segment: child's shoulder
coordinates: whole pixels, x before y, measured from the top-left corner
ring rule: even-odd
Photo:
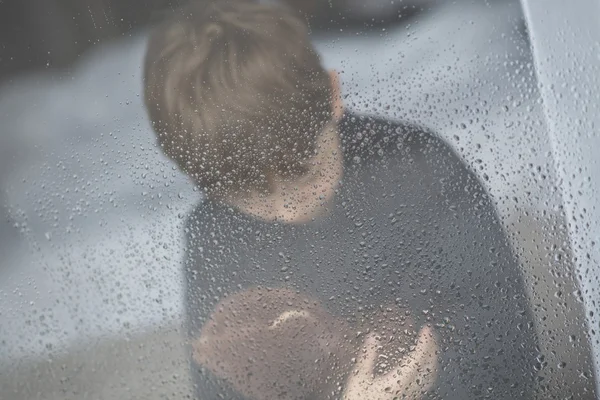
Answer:
[[[221,202],[207,199],[202,199],[187,216],[185,223],[185,232],[188,240],[193,239],[206,242],[217,243],[233,235],[241,230],[241,228],[248,224],[249,219],[242,214],[236,211],[230,206],[225,205]]]
[[[373,157],[382,156],[429,158],[453,160],[460,163],[459,157],[446,142],[431,130],[416,123],[360,114],[346,113],[340,122],[339,127],[345,154],[351,159],[357,157],[365,161]]]

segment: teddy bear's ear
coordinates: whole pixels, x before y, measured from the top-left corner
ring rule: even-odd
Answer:
[[[215,345],[210,338],[204,335],[200,336],[192,341],[192,349],[193,357],[194,361],[201,365],[205,365],[212,359],[212,354],[215,350]]]
[[[275,318],[269,327],[269,329],[277,329],[282,327],[289,323],[293,322],[308,321],[314,321],[314,317],[309,311],[305,310],[298,309],[296,310],[289,310],[283,312]]]

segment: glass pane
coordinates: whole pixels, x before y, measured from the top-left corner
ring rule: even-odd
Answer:
[[[299,1],[294,0],[94,1],[6,0],[0,3],[0,203],[2,210],[0,232],[0,399],[198,398],[205,399],[463,399],[596,398],[597,299],[598,279],[593,273],[598,237],[593,216],[599,202],[592,157],[585,151],[597,138],[593,111],[597,106],[589,48],[594,32],[583,28],[567,33],[571,44],[574,69],[559,63],[544,12],[560,21],[564,5],[554,2],[546,8],[511,0]],[[570,127],[579,127],[576,141],[560,135]],[[570,19],[591,25],[581,13],[567,13]],[[577,76],[591,83],[580,87]]]

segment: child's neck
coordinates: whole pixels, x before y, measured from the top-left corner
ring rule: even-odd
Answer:
[[[238,201],[234,201],[233,205],[243,212],[249,214],[266,221],[279,221],[287,223],[306,223],[327,212],[328,206],[333,198],[338,184],[342,176],[343,170],[343,156],[341,150],[341,141],[337,129],[330,128],[324,132],[319,139],[318,148],[318,153],[311,161],[311,167],[307,175],[293,182],[282,182],[276,185],[275,190],[268,195],[255,194]]]

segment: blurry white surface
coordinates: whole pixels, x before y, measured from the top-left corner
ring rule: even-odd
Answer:
[[[183,217],[201,196],[157,149],[142,104],[142,62],[145,40],[142,35],[95,49],[62,77],[42,74],[24,77],[2,88],[0,96],[0,148],[5,149],[0,166],[0,189],[13,227],[2,231],[0,279],[0,363],[28,355],[46,355],[78,341],[91,341],[100,336],[123,335],[180,319],[181,274],[179,267]],[[327,66],[340,69],[348,108],[368,113],[392,116],[425,124],[446,138],[475,169],[494,197],[504,218],[521,207],[556,206],[555,188],[535,174],[552,174],[552,164],[528,46],[518,31],[521,13],[518,3],[495,3],[491,5],[447,2],[441,7],[414,19],[409,25],[374,29],[367,33],[343,32],[315,39]]]
[[[568,6],[560,0],[522,0],[531,32],[537,72],[544,101],[544,109],[548,122],[551,142],[564,202],[575,259],[575,266],[584,297],[589,319],[588,325],[596,368],[596,376],[600,378],[600,341],[598,337],[600,325],[600,238],[600,162],[598,156],[600,145],[600,112],[599,108],[600,74],[600,0],[585,0],[578,3],[576,7]]]

